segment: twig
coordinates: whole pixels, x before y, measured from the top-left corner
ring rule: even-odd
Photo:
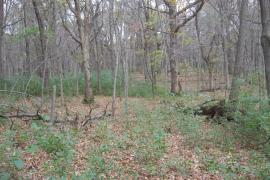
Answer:
[[[99,120],[103,118],[103,117],[110,116],[108,115],[107,114],[107,109],[110,103],[108,101],[107,105],[106,105],[104,110],[102,114],[99,113],[97,114],[93,117],[92,118],[92,114],[91,116],[93,108],[91,108],[89,113],[91,114],[87,117],[89,118],[87,119],[82,123],[82,127],[87,126],[85,125],[91,121]]]
[[[15,91],[11,90],[0,90],[0,92],[5,92],[14,94],[18,94],[31,97],[35,97],[35,96],[28,94],[24,92]]]

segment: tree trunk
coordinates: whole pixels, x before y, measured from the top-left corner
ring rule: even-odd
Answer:
[[[229,89],[230,81],[229,67],[228,52],[228,27],[229,29],[228,21],[228,17],[227,13],[228,9],[228,2],[226,1],[221,1],[223,0],[219,1],[218,2],[218,10],[220,18],[221,37],[222,43],[222,52],[224,64],[223,65],[223,69],[225,84],[225,90]]]
[[[112,80],[113,80],[115,69],[115,57],[114,46],[113,39],[114,25],[115,27],[114,22],[114,0],[109,0],[109,42],[110,46],[109,47],[111,66],[112,76]]]
[[[168,58],[170,63],[171,83],[171,93],[176,94],[178,94],[181,90],[181,84],[178,80],[177,65],[176,61],[177,53],[176,55],[177,36],[177,32],[178,34],[180,28],[182,27],[196,16],[197,14],[202,8],[204,4],[204,0],[198,0],[194,2],[189,4],[185,7],[182,8],[182,11],[177,11],[177,1],[175,0],[163,0],[164,4],[168,7],[168,11],[165,13],[169,15],[169,27],[170,31],[169,34],[169,38],[170,42],[169,43],[168,54]],[[187,18],[187,14],[185,14],[186,10],[190,9],[194,8],[196,9],[190,10],[194,13],[188,17]],[[184,20],[180,23],[178,23],[177,18],[181,14]]]
[[[30,42],[28,36],[25,36],[25,51],[26,57],[25,66],[25,70],[26,70],[25,74],[30,75],[31,73],[31,66],[30,51]],[[28,19],[27,13],[28,9],[28,2],[29,1],[25,0],[23,7],[24,19],[24,28],[27,29],[28,25],[27,21]]]
[[[40,59],[43,64],[44,70],[40,69],[40,77],[43,77],[44,79],[44,87],[46,88],[48,87],[49,79],[49,73],[47,64],[48,64],[46,60],[46,44],[47,38],[45,32],[45,28],[43,20],[41,16],[40,9],[39,11],[37,0],[32,0],[32,2],[34,9],[36,17],[38,24],[39,32],[39,36],[41,51]],[[44,78],[43,76],[44,74]]]
[[[214,91],[214,83],[213,72],[213,68],[212,67],[208,67],[208,71],[209,81],[209,89],[210,91]]]
[[[246,23],[244,19],[247,14],[248,8],[248,1],[246,0],[242,0],[240,12],[240,22],[238,38],[236,53],[235,63],[234,67],[233,80],[232,82],[230,95],[229,97],[230,101],[237,101],[238,98],[240,93],[240,87],[239,80],[240,76],[242,59],[244,54],[243,53],[245,45]]]
[[[94,51],[96,64],[97,70],[97,90],[99,94],[101,90],[101,81],[100,77],[101,73],[101,62],[102,58],[101,60],[100,55],[98,47],[98,40],[96,35],[94,38]],[[94,34],[98,34],[97,30],[98,31],[97,27],[98,25],[97,26],[97,22],[95,19],[94,26]]]
[[[154,38],[151,36],[155,35],[154,36],[157,41],[157,34],[155,31],[154,34],[148,30],[152,28],[150,24],[151,24],[150,16],[151,14],[150,10],[146,8],[144,9],[145,21],[145,28],[142,33],[143,33],[144,47],[144,56],[145,68],[148,76],[151,82],[151,84],[153,96],[155,95],[156,82],[155,61],[156,61],[155,57],[150,57],[150,53],[153,52],[153,49],[151,45],[151,40]],[[149,7],[150,2],[146,0],[146,4],[143,0],[142,2],[144,7]],[[148,66],[148,62],[150,62],[150,73],[148,67]]]
[[[57,61],[59,61],[58,57],[57,44],[57,36],[56,38],[57,30],[57,5],[55,0],[49,0],[49,8],[50,8],[48,16],[48,24],[50,32],[49,32],[51,37],[49,38],[48,39],[47,49],[46,51],[48,60],[50,60],[48,63],[48,67],[50,71],[50,75],[54,75],[55,73],[59,72],[59,67]]]
[[[4,23],[4,9],[3,4],[4,6],[3,2],[4,4],[3,0],[0,0],[0,78],[4,77],[3,76],[3,63],[4,65],[3,56],[3,39],[4,33],[3,29]]]
[[[97,42],[97,38],[95,36],[94,41],[95,41],[94,44],[94,50],[95,58],[97,73],[96,71],[97,75],[96,77],[97,83],[97,92],[100,93],[101,89],[100,74],[101,76],[101,69],[100,65],[101,67],[101,61],[100,63],[101,59],[99,57],[98,46]]]
[[[84,102],[87,103],[92,103],[94,100],[94,98],[91,83],[90,62],[89,64],[90,58],[90,33],[90,2],[87,0],[85,2],[84,16],[84,20],[82,21],[80,9],[81,9],[78,0],[74,0],[76,12],[76,17],[78,28],[78,29],[80,36],[81,47],[83,59],[83,66],[85,83]]]
[[[229,67],[228,58],[227,54],[228,48],[227,49],[228,45],[227,39],[226,28],[224,27],[228,26],[227,19],[225,18],[223,12],[222,14],[222,10],[220,10],[220,17],[221,15],[220,19],[222,20],[220,20],[222,32],[222,52],[224,64],[223,69],[224,67],[224,71],[225,87],[226,90],[229,89],[229,81],[230,83],[229,76]]]
[[[52,124],[53,125],[56,119],[55,118],[55,111],[56,97],[56,85],[53,86],[53,91],[51,101],[51,109],[50,116],[50,120]]]
[[[170,20],[169,22],[170,32],[169,37],[170,43],[169,41],[168,57],[170,64],[171,82],[171,93],[177,94],[178,92],[179,94],[179,90],[177,87],[178,84],[177,79],[178,73],[177,75],[176,58],[176,53],[175,55],[177,40],[177,36],[175,30],[176,26],[176,22],[177,22],[175,14],[176,12],[176,3],[172,3],[169,10],[169,16]]]
[[[124,71],[124,83],[125,99],[125,113],[128,114],[128,94],[129,82],[128,78],[129,80],[128,67],[128,62],[129,54],[130,53],[126,52],[126,56],[123,61]]]
[[[270,0],[260,0],[261,12],[261,18],[263,30],[262,31],[261,42],[263,50],[264,56],[265,69],[266,81],[267,90],[268,98],[270,98]]]
[[[89,43],[89,36],[87,34],[89,33],[85,33],[86,36],[82,35],[83,39],[82,40],[83,60],[84,77],[85,79],[85,87],[84,102],[89,103],[93,102],[94,100],[93,93],[91,85],[91,77],[89,61],[90,60]],[[88,28],[83,28],[86,29]]]
[[[112,74],[114,75],[113,79],[114,77],[113,82],[113,88],[112,103],[112,117],[115,118],[116,104],[116,98],[117,78],[118,72],[119,58],[120,50],[120,46],[118,42],[118,39],[116,42],[116,57],[115,61],[114,70],[115,72]],[[119,36],[118,38],[120,39]]]
[[[214,39],[215,41],[215,35],[213,36],[210,44],[209,51],[210,52],[206,53],[203,47],[203,45],[201,39],[201,35],[200,37],[201,32],[199,26],[198,17],[196,14],[195,19],[195,24],[196,34],[199,45],[200,54],[201,58],[206,64],[208,72],[208,88],[211,92],[212,91],[214,87],[213,77],[213,73],[214,65],[210,58],[211,58],[210,56],[213,49]]]

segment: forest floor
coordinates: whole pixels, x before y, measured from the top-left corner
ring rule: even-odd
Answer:
[[[259,179],[268,161],[263,155],[256,151],[244,147],[227,128],[217,124],[213,124],[201,117],[193,115],[192,108],[210,97],[204,93],[196,96],[184,95],[180,97],[162,98],[128,98],[128,114],[124,110],[124,99],[117,98],[116,118],[106,117],[90,123],[84,127],[80,127],[80,120],[88,115],[93,106],[82,104],[82,97],[65,98],[66,106],[61,106],[60,99],[57,99],[56,112],[59,118],[69,115],[71,117],[79,116],[79,126],[61,124],[52,126],[38,121],[22,121],[17,119],[10,130],[10,122],[0,123],[0,148],[4,161],[0,163],[0,177],[6,177],[40,179],[63,177],[61,179],[100,179],[104,177],[115,179],[121,179],[125,178],[134,179],[233,179]],[[108,102],[112,102],[110,97],[97,96],[93,115],[100,113],[104,110]],[[35,111],[38,98],[16,99],[17,106],[25,106],[31,111]],[[50,113],[50,99],[44,105],[41,111],[44,115]]]

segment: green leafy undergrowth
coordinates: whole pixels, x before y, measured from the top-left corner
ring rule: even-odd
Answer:
[[[261,103],[251,104],[245,100],[239,105],[239,109],[247,109],[253,115],[236,112],[235,117],[240,121],[219,124],[206,121],[204,117],[194,115],[192,108],[207,98],[182,93],[180,96],[159,98],[149,106],[143,103],[142,99],[129,99],[129,114],[121,116],[116,119],[107,118],[89,126],[88,130],[75,133],[71,130],[66,132],[60,131],[53,127],[36,122],[31,124],[27,131],[21,130],[16,126],[11,130],[6,130],[1,135],[0,156],[5,162],[5,171],[0,171],[0,177],[14,176],[14,172],[21,172],[25,167],[21,153],[25,151],[34,155],[38,152],[45,152],[49,155],[49,159],[43,166],[46,177],[81,179],[98,179],[118,175],[117,177],[125,177],[129,175],[135,179],[143,175],[150,177],[164,177],[171,172],[188,178],[192,176],[196,167],[204,174],[212,174],[225,179],[269,179],[270,166],[268,157],[260,151],[243,147],[239,138],[246,137],[256,129],[258,134],[254,134],[254,139],[264,137],[267,132],[267,120],[267,111]],[[78,141],[85,152],[83,153],[84,171],[75,174],[74,162],[75,158],[74,147]],[[170,154],[174,144],[179,147],[174,154]],[[17,143],[21,144],[28,143],[25,148],[18,148]],[[256,126],[249,125],[249,121],[256,121]],[[191,154],[191,158],[185,155],[185,151]],[[196,157],[197,162],[192,158]],[[181,137],[181,142],[177,137]]]
[[[247,94],[243,94],[239,100],[234,116],[236,122],[235,125],[235,129],[236,133],[241,140],[247,145],[251,147],[259,148],[263,148],[270,158],[270,109],[269,100],[265,99],[258,98],[250,96]]]
[[[22,75],[14,76],[7,79],[0,79],[0,89],[10,91],[24,92],[31,95],[38,96],[42,96],[42,79],[36,75],[30,76],[32,77]],[[97,95],[111,96],[113,91],[113,79],[111,71],[103,70],[100,74],[100,84],[98,84],[97,76],[97,72],[92,73],[91,83],[94,94]],[[73,74],[67,74],[62,78],[63,92],[65,96],[70,96],[83,95],[85,87],[84,89],[85,84],[84,79],[84,75],[81,73],[76,76]],[[143,82],[135,80],[129,80],[129,96],[134,97],[153,97],[152,88],[150,82]],[[57,95],[60,95],[61,91],[61,80],[60,76],[53,76],[49,81],[48,88],[43,89],[45,94],[51,94],[54,85],[55,87],[56,85]],[[117,88],[116,93],[118,97],[124,95],[124,90],[123,79],[120,72],[117,78]],[[160,96],[166,96],[166,89],[160,86],[156,86],[155,95]]]
[[[36,141],[36,145],[46,152],[50,155],[51,155],[52,159],[53,160],[49,161],[44,165],[52,175],[57,175],[61,177],[67,175],[69,175],[68,174],[70,170],[71,172],[74,153],[74,143],[72,135],[72,133],[68,132],[55,132],[51,130],[51,127],[46,126],[35,123],[32,123],[32,128],[34,132],[34,136]]]
[[[12,130],[5,130],[7,131],[0,133],[1,140],[0,138],[0,160],[1,158],[0,167],[0,179],[4,179],[17,178],[18,176],[18,172],[24,169],[25,165],[23,160],[22,157],[22,151],[20,148],[16,148],[18,147],[15,140],[16,140],[16,131]]]

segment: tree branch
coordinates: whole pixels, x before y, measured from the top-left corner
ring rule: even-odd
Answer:
[[[177,33],[181,27],[185,26],[185,25],[195,17],[202,8],[205,2],[205,0],[202,0],[200,5],[198,6],[197,7],[195,11],[192,15],[184,19],[184,20],[181,24],[177,25],[174,31],[174,33]]]
[[[165,14],[169,14],[169,12],[168,11],[164,11],[150,7],[146,6],[140,6],[139,8],[149,9],[153,11],[154,11]]]
[[[2,29],[5,29],[7,27],[12,26],[22,21],[23,20],[25,19],[23,18],[22,18],[18,20],[9,24],[7,24],[3,26],[2,25]]]
[[[181,14],[190,9],[201,2],[203,5],[204,1],[205,0],[198,0],[194,2],[189,4],[185,7],[180,10],[181,11],[176,12],[175,16],[177,16]]]

